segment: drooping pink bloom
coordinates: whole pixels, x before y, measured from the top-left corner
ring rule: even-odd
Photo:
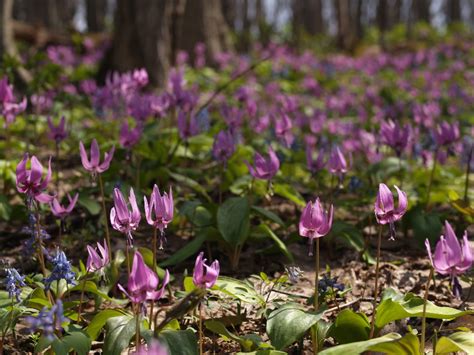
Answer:
[[[46,92],[48,93],[38,94],[33,94],[30,99],[30,101],[33,107],[34,112],[38,114],[47,112],[52,108],[53,104],[53,93],[51,92]]]
[[[59,200],[55,197],[51,203],[50,204],[51,210],[54,216],[63,219],[71,213],[75,206],[77,202],[79,195],[77,192],[73,198],[68,194],[69,205],[66,207],[60,204]]]
[[[431,252],[431,247],[428,239],[425,240],[425,245],[431,262],[435,270],[442,275],[450,275],[454,294],[458,297],[460,296],[462,290],[457,277],[470,269],[473,261],[473,255],[468,240],[467,231],[464,232],[462,244],[460,243],[456,236],[454,231],[448,221],[445,221],[445,235],[442,235],[436,245],[434,257]]]
[[[335,146],[332,150],[327,164],[329,172],[338,176],[340,185],[342,185],[344,177],[348,170],[348,165],[346,160],[342,152],[338,146]]]
[[[299,224],[299,234],[303,237],[309,238],[309,255],[313,256],[313,242],[315,238],[319,238],[326,235],[330,230],[332,226],[333,216],[333,204],[328,211],[325,211],[318,197],[313,204],[313,201],[308,202],[302,213]]]
[[[147,344],[145,348],[145,346],[141,346],[141,348],[133,354],[136,355],[169,355],[168,349],[163,345],[162,345],[157,341],[152,339],[151,343]]]
[[[65,139],[68,135],[68,134],[65,127],[66,120],[65,122],[65,116],[62,116],[58,125],[56,127],[54,124],[50,116],[48,116],[47,121],[48,126],[50,131],[49,130],[48,136],[58,144]]]
[[[143,131],[142,125],[138,124],[133,129],[129,126],[128,122],[124,122],[121,127],[120,129],[120,133],[119,140],[120,144],[123,148],[130,149],[134,146],[140,141]]]
[[[374,207],[375,216],[378,223],[383,225],[388,223],[390,227],[390,239],[393,240],[395,235],[395,231],[394,224],[396,221],[400,220],[407,210],[408,202],[406,193],[401,190],[396,186],[394,186],[397,191],[398,195],[398,206],[399,207],[395,208],[393,195],[389,188],[385,184],[381,183],[379,185],[379,189]]]
[[[409,124],[402,127],[397,123],[391,120],[387,120],[389,121],[382,122],[380,130],[381,139],[383,143],[391,147],[395,151],[397,156],[400,157],[403,151],[408,147],[410,136],[411,130]]]
[[[8,79],[9,78],[5,77],[0,80],[0,107],[2,115],[5,117],[5,126],[13,122],[16,116],[22,112],[26,110],[27,102],[26,97],[23,98],[21,102],[17,103],[13,94],[13,87],[8,83]]]
[[[250,173],[254,178],[264,180],[271,180],[275,175],[278,171],[280,166],[280,162],[274,150],[270,146],[267,159],[263,157],[263,156],[256,152],[254,156],[254,166],[250,165],[250,163],[246,161],[246,164],[248,168]]]
[[[315,173],[323,169],[326,163],[324,160],[324,151],[320,150],[316,159],[313,156],[313,148],[310,144],[306,144],[306,158],[307,166],[310,172],[314,174]]]
[[[94,272],[100,270],[109,264],[110,261],[109,256],[107,244],[104,239],[103,245],[99,242],[97,242],[97,249],[87,244],[88,257],[86,265],[86,270],[89,272]]]
[[[26,165],[29,160],[29,156],[26,152],[24,156],[17,166],[16,171],[16,184],[18,192],[27,194],[29,203],[34,199],[41,203],[48,203],[53,200],[54,196],[44,193],[51,179],[51,157],[49,160],[47,173],[43,179],[43,166],[35,156],[31,156],[31,168],[27,170]]]
[[[90,151],[91,155],[90,161],[89,159],[83,143],[80,141],[80,154],[83,167],[94,175],[105,172],[109,167],[115,151],[115,146],[113,146],[109,152],[104,154],[104,160],[100,165],[100,150],[96,139],[93,139],[91,145]]]
[[[292,132],[292,127],[293,125],[288,115],[282,112],[279,118],[275,118],[275,133],[277,137],[281,139],[284,143],[286,147],[290,147],[294,140],[294,136]]]
[[[145,213],[148,224],[160,230],[161,234],[160,240],[160,244],[159,248],[163,250],[164,235],[164,231],[167,227],[168,224],[172,221],[174,213],[174,204],[171,186],[169,190],[169,195],[165,191],[162,196],[156,184],[155,183],[152,193],[150,197],[150,204],[144,195],[144,203]]]
[[[206,264],[207,259],[204,258],[204,254],[202,251],[197,257],[195,262],[195,266],[193,274],[193,283],[198,287],[205,288],[209,288],[213,287],[217,280],[219,275],[220,270],[220,266],[218,260],[215,260],[210,266]]]
[[[235,139],[233,135],[230,131],[220,131],[216,136],[213,144],[212,153],[215,159],[216,159],[221,163],[225,165],[235,151]]]
[[[123,195],[119,189],[115,187],[113,198],[114,202],[114,206],[110,212],[110,219],[112,226],[114,229],[127,235],[128,241],[131,247],[133,242],[133,238],[131,232],[136,230],[138,226],[141,219],[141,215],[139,210],[133,188],[130,189],[129,200],[128,198],[131,207],[130,211]]]
[[[166,269],[165,275],[162,281],[162,286],[160,290],[156,290],[159,283],[159,279],[155,272],[146,265],[140,252],[136,251],[133,260],[132,267],[128,281],[127,290],[125,290],[120,284],[119,287],[130,299],[133,303],[142,303],[148,300],[154,301],[160,299],[164,294],[166,285],[169,283],[169,273]]]
[[[444,121],[437,125],[433,132],[434,140],[438,146],[449,145],[457,141],[460,137],[459,125],[458,122],[451,124],[445,121]]]

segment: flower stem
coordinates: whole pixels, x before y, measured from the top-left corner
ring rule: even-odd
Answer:
[[[109,258],[112,262],[112,254],[110,236],[108,223],[106,206],[105,203],[105,198],[103,182],[101,174],[97,174],[99,175],[98,177],[100,189],[101,196],[102,208],[105,220],[105,227],[106,241],[108,249]]]
[[[437,162],[438,148],[437,148],[434,153],[434,157],[432,169],[430,174],[430,178],[428,186],[427,193],[426,208],[428,209],[429,207],[431,194],[432,186],[434,178],[435,170],[436,170]]]
[[[137,351],[140,350],[140,305],[138,302],[136,305],[136,332],[135,336],[136,348]]]
[[[318,311],[319,307],[319,279],[320,257],[320,238],[316,238],[316,245],[315,266],[315,286],[314,301],[314,305],[315,311]],[[313,344],[313,350],[314,354],[318,354],[318,344],[317,333],[315,330],[312,338]]]
[[[464,192],[464,202],[468,203],[468,194],[469,182],[469,178],[471,166],[471,162],[474,150],[474,144],[473,144],[468,155],[468,159],[466,169],[465,187]]]
[[[44,277],[46,277],[46,270],[44,257],[43,250],[42,251],[43,247],[41,236],[41,235],[40,214],[38,205],[36,203],[36,228],[37,244],[38,244],[37,248],[38,260],[39,260],[42,271]]]
[[[375,329],[375,320],[376,308],[378,293],[379,270],[380,257],[381,253],[381,249],[382,229],[382,225],[380,225],[379,229],[377,245],[376,269],[375,282],[374,298],[373,303],[373,312],[371,322],[371,326],[370,335],[369,339],[372,339],[374,335]]]
[[[433,277],[434,271],[433,267],[430,267],[430,273],[427,280],[425,292],[424,297],[423,309],[422,322],[421,345],[420,343],[420,354],[424,354],[425,345],[426,329],[426,309],[429,291],[430,282]]]
[[[157,264],[157,251],[156,253],[157,245],[157,228],[154,228],[153,239],[152,243],[153,255],[153,272],[157,273],[156,272]],[[149,320],[150,330],[152,327],[153,316],[154,310],[154,300],[151,300],[151,302]]]
[[[81,316],[82,310],[82,306],[85,292],[85,288],[87,280],[88,279],[84,278],[81,290],[80,301],[78,307],[78,320],[80,321],[82,317]],[[85,277],[87,275],[86,273]],[[86,272],[87,274],[87,271]]]
[[[199,310],[199,354],[202,355],[203,353],[203,341],[202,322],[202,303],[200,302],[198,306]]]

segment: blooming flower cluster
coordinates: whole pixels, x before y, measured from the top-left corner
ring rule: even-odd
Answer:
[[[75,282],[76,273],[72,271],[70,262],[68,260],[64,252],[58,249],[55,254],[50,261],[53,266],[51,273],[48,277],[44,279],[45,286],[46,290],[50,288],[52,283],[55,281],[65,280],[69,285],[75,285],[76,281]]]
[[[55,336],[55,331],[62,331],[62,324],[69,320],[64,316],[63,305],[62,300],[57,300],[55,304],[49,309],[45,307],[40,311],[38,315],[34,317],[32,316],[27,317],[26,321],[29,323],[31,332],[35,332],[38,330],[42,330],[45,338],[49,340],[53,340]]]
[[[27,286],[26,285],[24,281],[26,276],[21,276],[18,271],[14,268],[7,268],[6,270],[5,287],[8,292],[10,298],[16,297],[17,302],[20,302],[21,287]]]

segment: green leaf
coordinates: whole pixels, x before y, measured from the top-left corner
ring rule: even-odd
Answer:
[[[381,302],[376,310],[376,319],[375,324],[378,329],[382,328],[387,324],[393,321],[410,317],[421,317],[423,314],[423,305],[424,301],[421,297],[416,297],[412,294],[407,294],[402,301],[394,301],[391,299],[387,299]],[[473,314],[474,311],[462,311],[448,307],[441,307],[437,306],[431,302],[427,300],[426,313],[426,317],[438,319],[451,320],[467,314]]]
[[[194,237],[191,241],[185,244],[185,246],[180,249],[163,262],[159,263],[160,267],[164,267],[178,264],[183,261],[195,254],[199,251],[202,245],[207,239],[207,234],[203,233],[199,233],[198,235]]]
[[[276,183],[273,186],[274,193],[289,200],[302,207],[306,205],[305,201],[300,194],[295,188],[290,185],[286,184]]]
[[[249,233],[250,219],[250,207],[247,198],[243,197],[232,197],[224,202],[219,208],[217,214],[217,221],[218,229],[225,241],[233,247],[243,244],[247,238]]]
[[[222,322],[214,320],[210,320],[205,322],[205,327],[211,331],[224,337],[232,340],[238,342],[244,351],[251,351],[255,349],[259,344],[256,344],[250,339],[238,336],[228,331],[224,324]]]
[[[185,330],[180,330],[176,331],[170,330],[164,330],[159,333],[159,340],[161,344],[165,345],[168,349],[169,355],[198,355],[197,341],[195,333],[190,329]]]
[[[89,336],[92,340],[96,340],[99,335],[101,330],[105,325],[108,320],[113,317],[116,317],[124,315],[124,313],[122,310],[110,309],[105,310],[101,311],[95,315],[88,326],[87,325],[86,331]]]
[[[252,206],[251,208],[255,211],[257,212],[264,217],[275,223],[280,224],[278,225],[283,226],[285,225],[283,221],[278,215],[273,212],[258,206]]]
[[[260,350],[249,352],[239,352],[235,354],[237,355],[279,355],[287,355],[287,353],[283,351],[268,349],[264,349],[266,350]]]
[[[468,354],[474,354],[474,334],[471,332],[456,332],[447,337],[441,337],[438,341],[436,347],[436,354],[444,354],[453,352],[462,351]]]
[[[350,343],[344,344],[329,348],[320,352],[319,351],[319,355],[337,355],[356,354],[360,354],[370,349],[371,347],[382,343],[389,342],[400,339],[402,337],[396,333],[390,333],[380,337],[364,341]]]
[[[321,319],[324,310],[322,309],[317,313],[306,311],[302,309],[300,305],[292,303],[288,303],[270,313],[267,320],[266,329],[272,344],[277,350],[281,350],[289,346],[300,339],[309,329]]]
[[[348,223],[340,221],[335,221],[331,229],[330,235],[340,239],[343,243],[353,248],[359,252],[364,252],[364,258],[368,264],[375,264],[374,258],[369,254],[368,250],[366,250],[364,241],[363,236],[360,230],[354,226]]]
[[[293,255],[291,253],[284,242],[272,231],[270,227],[265,224],[262,224],[258,227],[268,234],[270,238],[274,241],[279,250],[286,256],[289,262],[293,263],[294,261]]]
[[[129,345],[130,340],[131,340],[135,333],[136,328],[135,323],[135,318],[131,315],[124,315],[122,316],[114,317],[107,320],[106,325],[106,336],[104,342],[103,351],[105,354],[116,355],[120,355],[124,349],[126,349]]]
[[[253,288],[244,282],[239,280],[228,277],[223,276],[219,276],[219,277],[215,285],[212,289],[215,289],[235,298],[247,303],[254,304],[263,304],[264,300],[260,294]]]
[[[343,344],[366,340],[369,339],[370,329],[370,324],[366,315],[362,313],[357,313],[349,309],[345,309],[339,313],[329,331],[328,335],[336,339],[339,344]]]
[[[165,169],[168,173],[170,177],[171,177],[176,181],[180,183],[189,187],[199,193],[204,197],[205,197],[208,202],[212,202],[211,198],[207,193],[204,187],[201,185],[196,181],[186,176],[177,173],[173,173],[167,169]]]
[[[78,202],[81,206],[85,208],[91,215],[98,215],[101,211],[101,206],[97,200],[91,198],[83,194],[82,193],[79,197]]]
[[[71,350],[75,350],[78,355],[87,355],[91,347],[91,338],[84,332],[80,330],[77,330],[70,332],[65,336],[61,339],[66,348],[68,352]]]
[[[329,331],[331,328],[332,324],[331,322],[327,322],[323,320],[319,320],[311,329],[312,335],[315,331],[316,333],[316,338],[318,341],[318,349],[322,349],[325,340],[329,335],[328,336]]]
[[[383,353],[387,355],[406,355],[419,354],[420,350],[420,343],[418,338],[415,334],[407,333],[404,337],[398,340],[391,342],[387,342],[371,346],[370,350]]]
[[[97,286],[95,282],[91,281],[85,281],[85,286],[84,284],[84,280],[83,280],[79,282],[79,284],[69,290],[69,292],[76,291],[82,292],[83,288],[85,292],[91,293],[101,297],[106,300],[113,302],[117,304],[124,304],[128,303],[128,300],[123,300],[115,299],[110,297],[105,293],[97,289]]]
[[[8,200],[7,196],[3,195],[0,195],[0,219],[7,221],[10,219],[12,209],[9,201]]]
[[[433,244],[437,239],[441,233],[442,227],[442,223],[439,214],[431,212],[426,212],[423,206],[419,205],[408,212],[407,216],[406,221],[413,230],[415,238],[419,246],[424,247],[424,242],[427,237]]]

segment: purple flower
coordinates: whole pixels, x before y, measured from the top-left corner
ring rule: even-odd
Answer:
[[[408,146],[410,135],[411,130],[409,124],[402,127],[397,123],[391,120],[386,121],[381,124],[380,133],[382,142],[387,145],[394,149],[398,157],[400,157],[402,153]]]
[[[110,261],[109,258],[107,243],[106,244],[105,239],[103,245],[97,242],[97,249],[87,244],[88,257],[86,265],[86,270],[89,272],[94,272],[103,268],[108,265]]]
[[[34,332],[40,329],[43,331],[43,336],[49,340],[53,340],[55,336],[55,331],[59,330],[60,332],[62,329],[62,323],[66,322],[69,318],[64,317],[62,300],[58,299],[55,304],[48,310],[45,306],[36,317],[32,316],[27,317],[26,320],[30,327],[30,331]]]
[[[26,167],[29,157],[28,153],[25,153],[24,157],[17,166],[16,171],[16,184],[18,192],[27,194],[29,200],[34,199],[41,203],[48,203],[52,201],[54,197],[43,192],[47,187],[51,179],[51,158],[49,159],[47,175],[42,179],[43,171],[43,167],[35,155],[31,157],[31,167],[28,171]]]
[[[161,234],[160,243],[160,249],[163,249],[164,235],[164,231],[167,227],[168,224],[172,221],[174,213],[174,204],[171,186],[168,195],[165,191],[162,196],[156,184],[155,183],[152,193],[150,197],[150,204],[144,195],[144,203],[145,213],[148,224],[160,230]]]
[[[375,214],[376,219],[378,223],[383,225],[388,223],[390,226],[390,239],[393,240],[395,235],[394,222],[400,220],[405,213],[407,209],[408,202],[406,193],[402,191],[396,186],[394,186],[397,191],[398,195],[398,206],[399,207],[395,208],[393,195],[389,188],[384,184],[380,183],[378,192],[374,208]]]
[[[181,139],[186,140],[191,137],[197,135],[199,132],[199,127],[198,122],[195,115],[186,112],[182,110],[178,113],[177,124],[178,128]]]
[[[452,144],[460,138],[459,124],[457,122],[450,124],[444,120],[441,124],[437,125],[433,132],[434,139],[437,145],[439,146]]]
[[[156,340],[152,340],[148,345],[147,343],[146,349],[143,345],[139,350],[132,354],[137,355],[169,355],[168,349],[157,341]]]
[[[314,159],[313,154],[313,148],[310,144],[306,144],[306,160],[307,166],[310,172],[314,174],[315,173],[323,169],[326,163],[324,160],[324,151],[322,150],[321,149],[316,159]]]
[[[44,279],[45,288],[47,291],[50,287],[53,281],[58,281],[64,279],[68,285],[69,284],[73,285],[76,283],[75,280],[76,273],[72,271],[71,265],[66,256],[64,252],[58,249],[55,255],[50,260],[53,266],[53,269],[47,278]]]
[[[67,207],[62,206],[56,196],[50,204],[51,210],[54,216],[55,216],[62,219],[69,215],[71,213],[75,206],[77,202],[79,194],[77,192],[74,197],[73,199],[68,193],[69,206]]]
[[[31,96],[30,101],[34,108],[34,112],[38,114],[42,113],[47,112],[52,108],[53,104],[53,94],[50,92],[42,94],[35,94]]]
[[[102,173],[109,169],[110,164],[115,150],[115,146],[113,146],[109,152],[104,154],[104,160],[102,164],[100,164],[100,150],[96,139],[93,139],[90,150],[91,154],[91,158],[89,161],[84,145],[81,140],[80,145],[80,153],[82,164],[85,169],[90,172],[95,176],[97,174]]]
[[[162,281],[162,286],[160,290],[156,291],[159,283],[159,279],[155,272],[146,265],[140,252],[136,251],[134,257],[132,267],[128,281],[127,292],[120,284],[119,287],[130,299],[133,303],[142,303],[149,299],[154,301],[159,299],[163,296],[166,286],[169,282],[169,273],[167,269],[164,278]]]
[[[5,287],[9,294],[9,297],[13,299],[14,296],[19,303],[20,301],[21,287],[25,287],[26,285],[24,281],[26,276],[21,276],[18,271],[14,268],[6,268]]]
[[[137,203],[133,188],[130,189],[129,202],[131,207],[131,211],[129,211],[127,204],[123,195],[119,189],[115,187],[113,198],[114,202],[114,206],[110,212],[110,219],[112,226],[114,229],[127,235],[130,246],[132,245],[133,239],[131,232],[136,230],[140,222],[141,216]]]
[[[210,266],[206,264],[207,259],[204,258],[204,254],[205,253],[201,252],[196,259],[195,264],[193,275],[193,283],[198,287],[205,288],[209,288],[213,287],[216,282],[219,275],[220,270],[220,266],[218,260],[215,260]]]
[[[263,156],[256,152],[254,156],[254,166],[250,165],[247,161],[245,162],[248,168],[250,173],[254,178],[264,180],[271,180],[278,171],[280,166],[279,159],[274,151],[270,146],[268,153],[268,159],[264,158]]]
[[[290,147],[294,140],[294,137],[291,131],[292,129],[292,123],[288,115],[284,113],[281,113],[281,118],[279,119],[275,119],[275,133],[278,138],[282,139],[286,147]]]
[[[463,274],[471,268],[473,260],[472,252],[468,240],[467,231],[464,232],[462,245],[458,240],[451,226],[448,221],[445,221],[445,236],[442,235],[436,245],[434,257],[431,252],[431,247],[428,239],[425,240],[425,244],[431,262],[435,270],[442,275],[450,275],[454,293],[458,298],[461,293],[461,288],[457,279],[457,276]]]
[[[4,77],[0,82],[0,106],[2,114],[5,118],[5,124],[7,125],[13,122],[16,116],[22,112],[26,109],[27,103],[26,97],[23,98],[21,102],[18,103],[14,101],[13,88],[8,82],[8,78]]]
[[[221,163],[225,165],[235,151],[235,141],[234,137],[230,131],[220,131],[216,136],[213,144],[212,153],[215,159],[216,159]]]
[[[68,136],[68,134],[65,128],[65,118],[66,117],[62,116],[58,125],[56,127],[53,123],[51,117],[48,116],[47,121],[49,129],[50,130],[48,136],[58,144]]]
[[[135,128],[131,129],[128,123],[129,122],[124,122],[121,127],[120,130],[120,135],[119,140],[120,144],[123,148],[130,149],[140,141],[143,130],[142,126],[138,123]]]
[[[326,235],[330,230],[332,226],[333,216],[333,205],[330,206],[329,212],[324,210],[320,202],[319,198],[317,198],[314,203],[312,201],[308,202],[302,213],[299,224],[299,234],[303,237],[309,238],[309,255],[312,256],[312,247],[314,238],[319,238]]]
[[[328,168],[329,172],[338,176],[339,178],[340,183],[342,186],[343,179],[348,170],[348,165],[344,156],[342,152],[338,146],[336,146],[332,149],[328,162]]]

